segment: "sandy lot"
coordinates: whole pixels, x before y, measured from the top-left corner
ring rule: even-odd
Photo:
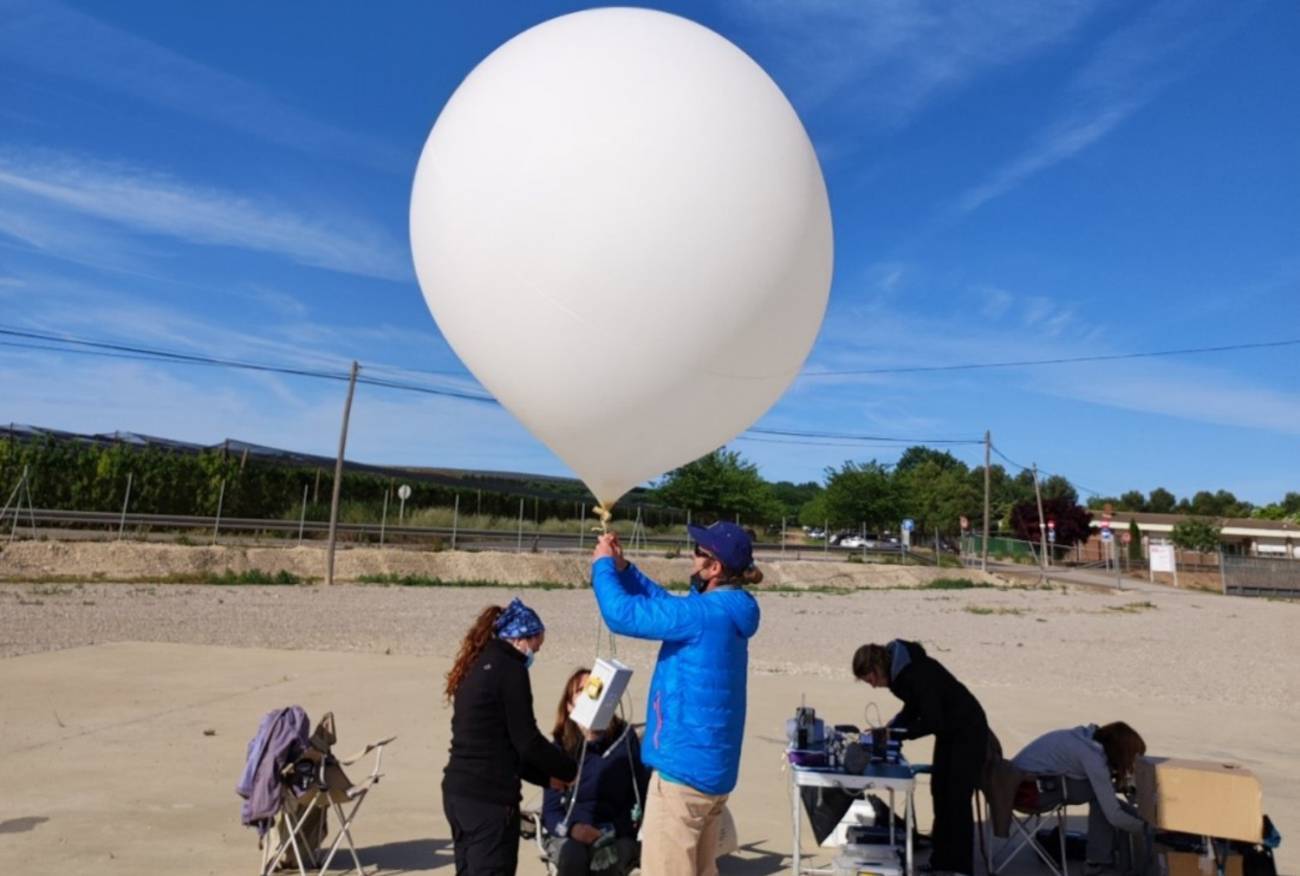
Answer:
[[[397,733],[385,779],[368,803],[355,833],[366,861],[387,873],[451,870],[437,788],[447,746],[449,713],[437,692],[461,633],[479,607],[510,598],[511,590],[364,586],[314,587],[238,587],[108,584],[9,584],[0,590],[0,831],[0,871],[29,873],[252,872],[257,858],[255,837],[238,825],[238,801],[233,792],[248,739],[266,709],[299,702],[313,715],[335,710],[345,752],[372,736]],[[1181,592],[1124,594],[1053,590],[914,591],[893,589],[850,594],[763,593],[764,620],[751,652],[751,700],[741,781],[733,802],[744,850],[726,863],[725,873],[768,874],[788,870],[790,820],[786,779],[781,772],[782,723],[802,697],[833,721],[861,722],[869,701],[888,717],[898,705],[890,696],[852,683],[846,665],[857,644],[899,636],[919,638],[977,693],[1006,747],[1013,751],[1044,730],[1088,721],[1127,720],[1143,732],[1153,753],[1238,760],[1261,775],[1267,810],[1288,840],[1278,857],[1284,872],[1300,872],[1300,718],[1298,605]],[[546,619],[550,634],[533,673],[539,721],[549,724],[560,683],[573,666],[589,662],[596,646],[597,614],[587,591],[521,591]],[[633,682],[635,710],[641,713],[655,647],[619,639],[618,655],[639,670]],[[915,743],[908,751],[914,761],[928,761],[929,744]],[[520,872],[543,872],[526,850]],[[919,801],[922,827],[930,821],[924,793]]]

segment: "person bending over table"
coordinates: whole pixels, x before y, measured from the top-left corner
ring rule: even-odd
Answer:
[[[1136,759],[1147,751],[1144,740],[1132,727],[1121,721],[1099,726],[1092,724],[1048,732],[1029,743],[1011,760],[1018,769],[1037,775],[1064,776],[1063,796],[1042,799],[1042,803],[1089,803],[1086,860],[1086,872],[1091,875],[1113,865],[1117,831],[1142,834],[1146,823],[1119,799],[1117,791],[1125,787],[1132,776]]]
[[[605,731],[584,730],[569,715],[589,680],[589,669],[577,669],[566,682],[557,707],[553,736],[555,747],[580,763],[579,780],[568,793],[549,788],[545,790],[542,819],[549,836],[547,852],[556,865],[558,876],[587,876],[592,873],[622,876],[639,855],[637,833],[650,777],[641,760],[640,741],[635,731],[620,717],[614,716]]]
[[[931,840],[930,868],[935,871],[969,874],[974,872],[974,827],[971,798],[978,785],[987,752],[989,731],[985,713],[974,695],[941,664],[929,656],[919,643],[895,639],[885,645],[869,644],[859,647],[852,660],[854,677],[877,688],[886,687],[903,702],[903,708],[888,724],[894,735],[905,740],[931,735],[935,737],[931,782],[934,816]]]

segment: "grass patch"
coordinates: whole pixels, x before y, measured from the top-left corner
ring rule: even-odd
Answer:
[[[975,615],[983,616],[1002,615],[1018,616],[1026,614],[1028,610],[1020,608],[996,606],[997,607],[974,605],[967,605],[962,609],[966,612]]]
[[[1126,613],[1140,613],[1149,610],[1153,610],[1157,608],[1155,604],[1149,601],[1141,601],[1139,602],[1133,602],[1118,606],[1112,605],[1105,607],[1111,611]]]
[[[560,590],[579,589],[577,585],[555,582],[535,581],[519,584],[515,584],[486,579],[448,580],[430,576],[414,575],[401,575],[394,573],[362,575],[357,579],[360,583],[383,585],[387,586],[516,589]]]
[[[919,585],[916,589],[927,590],[957,590],[980,589],[993,589],[995,585],[985,582],[977,582],[967,578],[937,578]]]
[[[237,573],[227,569],[223,574],[209,573],[203,576],[201,583],[220,585],[262,585],[295,586],[304,583],[302,578],[285,570],[272,574],[258,569],[252,569]]]

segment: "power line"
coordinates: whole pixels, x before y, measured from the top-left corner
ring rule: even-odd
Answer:
[[[49,347],[11,342],[0,342],[7,346],[71,353],[91,353],[110,358],[116,358],[218,367],[345,382],[351,378],[347,373],[227,359],[211,356],[153,349],[131,345],[90,340],[0,327],[0,335],[32,339],[91,348],[87,350]],[[374,386],[493,404],[499,403],[490,396],[465,390],[424,386],[401,381],[359,376],[357,382]]]
[[[347,373],[222,358],[207,355],[155,349],[137,345],[94,340],[5,327],[0,327],[0,335],[48,342],[39,344],[0,340],[0,345],[16,348],[123,359],[228,368],[344,382],[350,378]],[[968,445],[982,443],[977,440],[948,438],[928,439],[890,437],[819,431],[783,430],[754,428],[747,431],[752,434],[770,436],[768,443],[814,444],[820,441],[845,442],[842,446],[859,446],[864,442],[881,442],[883,447],[893,447],[902,444]],[[497,400],[487,395],[464,390],[426,386],[406,381],[358,375],[358,383],[389,389],[408,391],[485,403],[500,404]],[[48,346],[52,343],[69,346]]]
[[[938,438],[907,438],[820,431],[804,431],[771,429],[755,427],[748,430],[752,434],[804,438],[814,438],[855,441],[888,442],[908,444],[935,444],[964,445],[983,444],[982,439]]]
[[[849,441],[803,440],[792,438],[766,438],[743,433],[734,440],[758,443],[768,443],[788,446],[793,445],[831,447],[845,447],[859,449],[871,449],[898,450],[902,447],[897,444],[867,444]]]
[[[1117,354],[1102,354],[1085,356],[963,364],[818,371],[805,371],[799,376],[807,378],[839,376],[873,375],[965,371],[1042,366],[1128,360],[1276,348],[1300,345],[1300,338],[1274,341]]]
[[[1050,477],[1061,477],[1077,489],[1094,496],[1101,496],[1099,491],[1093,490],[1062,475],[1040,468],[1037,471]],[[992,452],[1004,461],[1013,466],[1023,471],[1031,470],[1032,466],[1026,466],[1013,460],[1007,456],[995,445],[990,445]]]

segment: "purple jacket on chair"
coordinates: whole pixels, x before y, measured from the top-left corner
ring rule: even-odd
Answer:
[[[246,826],[256,826],[260,836],[265,834],[280,806],[281,792],[280,773],[283,768],[298,758],[308,746],[309,732],[309,718],[300,706],[272,710],[262,720],[256,734],[248,746],[245,767],[235,791],[244,799],[241,809],[241,821]]]

